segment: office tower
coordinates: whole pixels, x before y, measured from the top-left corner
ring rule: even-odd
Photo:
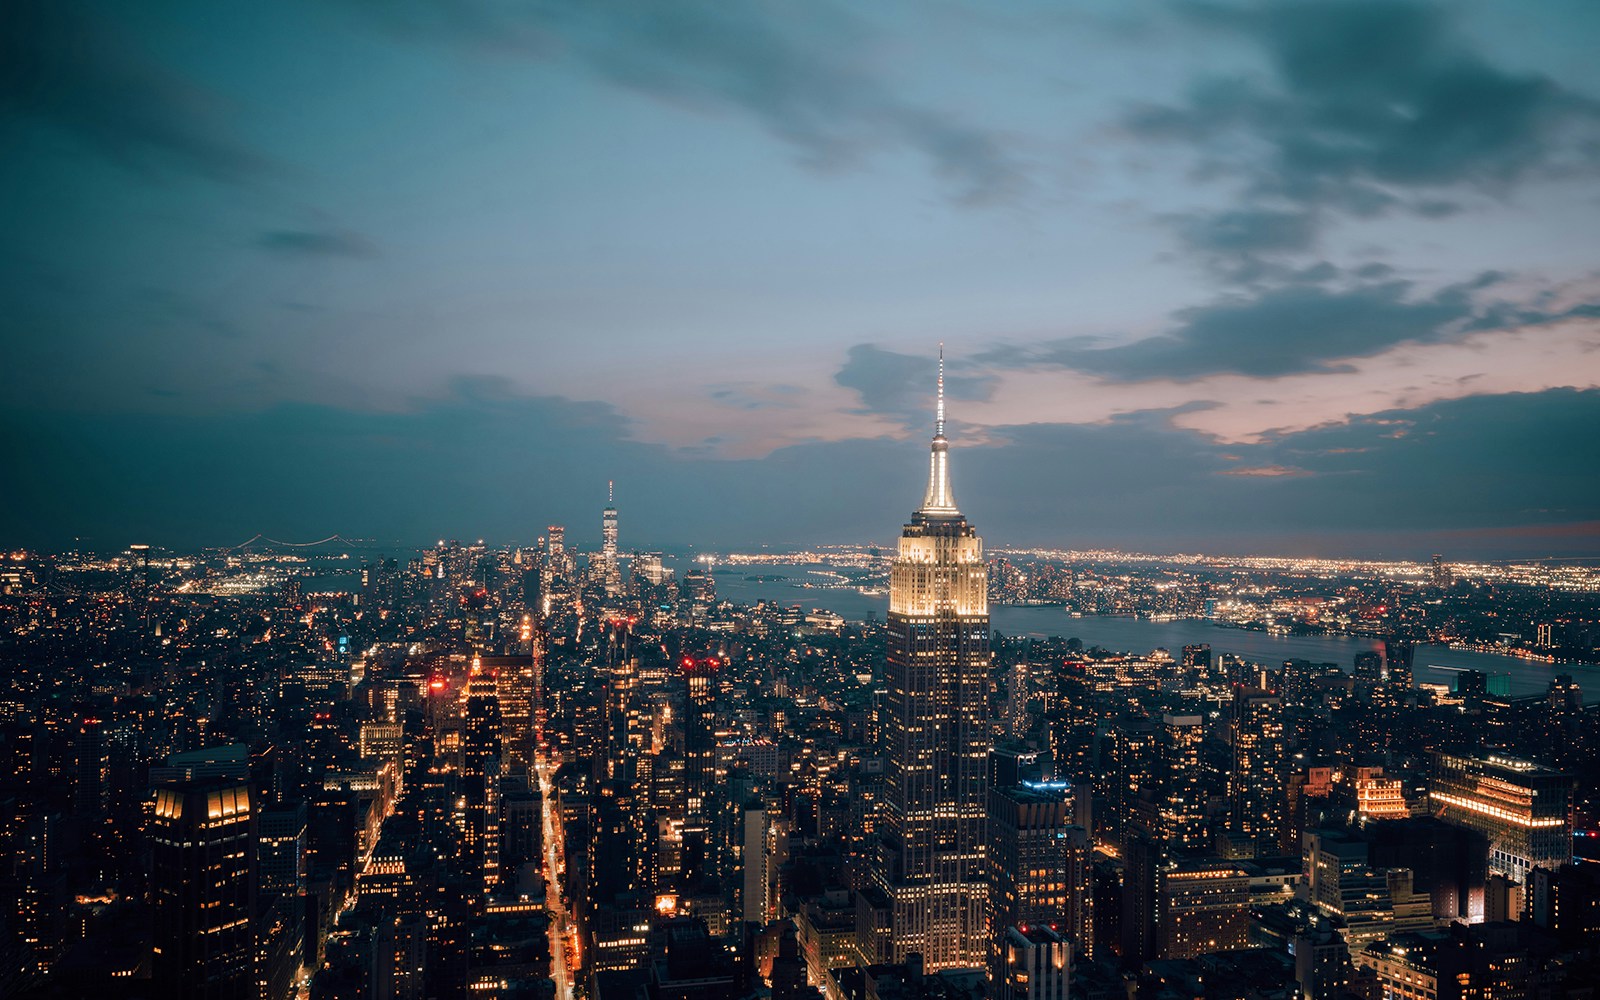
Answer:
[[[1386,678],[1382,657],[1377,651],[1365,651],[1355,655],[1353,667],[1353,694],[1360,702],[1368,702]]]
[[[1105,806],[1100,816],[1102,830],[1115,844],[1122,845],[1141,831],[1151,833],[1156,825],[1148,815],[1141,816],[1140,806],[1153,807],[1160,766],[1162,733],[1153,719],[1139,714],[1123,714],[1111,724],[1106,745],[1105,782],[1102,795]]]
[[[904,527],[891,571],[886,683],[882,714],[887,780],[886,825],[875,885],[889,903],[891,962],[919,952],[929,970],[981,965],[986,953],[984,845],[989,644],[986,572],[981,541],[958,509],[951,491],[944,417],[942,348],[935,427],[930,454],[930,475],[923,503]]]
[[[1408,689],[1412,686],[1414,646],[1409,642],[1391,639],[1386,641],[1384,652],[1385,661],[1384,670],[1387,684],[1392,688]]]
[[[282,806],[261,810],[258,820],[258,884],[260,895],[297,895],[304,889],[307,840],[307,808],[303,801],[290,806]]]
[[[1238,688],[1234,693],[1230,731],[1232,739],[1232,766],[1228,781],[1232,829],[1245,838],[1255,838],[1257,856],[1270,856],[1279,849],[1279,842],[1287,832],[1296,841],[1298,832],[1289,829],[1286,819],[1285,753],[1282,703],[1277,696],[1258,688]]]
[[[1560,771],[1502,754],[1436,753],[1429,797],[1436,815],[1448,822],[1479,831],[1489,839],[1489,867],[1525,884],[1531,867],[1558,867],[1572,859],[1574,779]]]
[[[500,709],[494,668],[484,668],[481,659],[475,661],[468,680],[462,749],[461,797],[464,802],[463,845],[467,871],[479,875],[484,892],[494,889],[499,880],[500,779],[503,759]]]
[[[1209,831],[1205,813],[1207,796],[1200,754],[1203,732],[1201,715],[1167,713],[1162,717],[1161,740],[1161,766],[1157,815],[1158,834],[1171,850],[1203,851],[1209,843]]]
[[[255,899],[256,809],[250,784],[224,778],[189,780],[158,785],[149,828],[154,955],[151,975],[164,996],[210,1000],[244,1000],[255,995],[255,953],[253,928]]]
[[[1570,674],[1561,674],[1552,679],[1548,688],[1545,743],[1548,748],[1550,761],[1559,767],[1566,768],[1578,764],[1582,758],[1584,713],[1581,689]]]
[[[111,765],[106,727],[99,717],[87,716],[81,720],[75,743],[76,768],[74,787],[75,808],[78,814],[85,817],[98,816],[105,812],[109,799],[109,784]]]
[[[1095,698],[1094,681],[1083,662],[1068,661],[1059,674],[1056,704],[1050,721],[1050,742],[1055,774],[1084,782],[1099,774],[1101,763],[1099,724],[1100,715]]]
[[[1075,793],[1087,794],[1087,789],[1076,789],[1064,782],[1035,782],[989,789],[989,909],[993,946],[989,960],[997,982],[1002,976],[1005,957],[1003,938],[1007,928],[1023,924],[1052,926],[1073,943],[1079,957],[1093,956],[1091,863],[1093,847],[1087,831],[1074,823]]]
[[[769,827],[768,815],[764,803],[754,798],[742,807],[741,867],[742,871],[742,921],[764,927],[767,922],[769,907],[768,903],[770,876],[767,846]]]
[[[601,577],[603,586],[607,595],[615,595],[621,592],[621,576],[618,561],[618,515],[614,501],[614,483],[608,480],[608,501],[602,515]]]
[[[483,656],[478,658],[480,668],[492,676],[500,721],[500,737],[503,774],[524,783],[530,783],[534,756],[534,713],[536,654],[504,656]]]
[[[1069,995],[1069,979],[1071,964],[1070,942],[1048,925],[1030,925],[1006,927],[1002,936],[1000,973],[994,980],[995,996],[1000,1000],[1065,1000]]]
[[[686,657],[683,662],[685,689],[684,721],[685,781],[687,800],[686,816],[689,823],[709,819],[710,807],[709,799],[714,785],[715,741],[713,715],[721,661],[713,657],[700,658]]]
[[[1183,647],[1181,664],[1186,673],[1190,671],[1196,671],[1203,675],[1210,673],[1213,659],[1212,649],[1209,643],[1189,644]]]

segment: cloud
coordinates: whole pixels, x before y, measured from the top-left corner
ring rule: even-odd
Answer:
[[[16,122],[47,122],[94,146],[116,162],[139,170],[188,172],[221,181],[239,181],[269,169],[266,160],[233,137],[221,120],[221,100],[214,94],[146,59],[126,41],[126,33],[94,16],[73,0],[13,0],[0,15],[0,116]]]
[[[1310,474],[1306,470],[1288,466],[1276,465],[1243,467],[1221,470],[1219,474],[1231,476],[1262,477],[1272,478],[1290,476],[1302,476]]]
[[[256,245],[263,249],[285,256],[327,256],[361,258],[369,258],[377,255],[377,250],[373,243],[361,234],[342,230],[276,230],[262,233],[256,241]]]
[[[520,5],[514,8],[482,0],[360,0],[359,7],[392,30],[418,38],[447,38],[479,48],[542,60],[571,59],[605,81],[663,101],[706,112],[733,111],[747,115],[797,150],[806,163],[825,170],[850,166],[874,151],[903,147],[920,153],[963,202],[990,203],[1010,198],[1026,186],[1023,172],[1003,136],[901,96],[873,70],[865,24],[822,3],[791,6],[688,0],[666,4],[635,0]]]
[[[1415,295],[1412,283],[1404,281],[1360,282],[1345,288],[1317,281],[1300,281],[1246,294],[1229,295],[1207,305],[1188,308],[1175,314],[1176,325],[1164,334],[1113,347],[1095,347],[1076,337],[1031,350],[1006,349],[981,356],[981,360],[1013,366],[1036,364],[1061,365],[1114,380],[1191,379],[1229,372],[1264,378],[1303,372],[1339,372],[1343,360],[1374,355],[1403,342],[1431,342],[1466,332],[1478,311],[1471,296],[1498,277],[1490,274],[1422,296]]]
[[[846,362],[835,375],[835,383],[859,394],[863,412],[886,415],[902,419],[909,425],[920,426],[930,423],[933,415],[937,376],[937,358],[931,355],[909,355],[882,349],[872,344],[858,344],[849,349]],[[954,401],[987,399],[995,384],[993,377],[959,374],[959,363],[947,361],[945,385],[947,398]]]
[[[565,523],[579,545],[598,544],[599,498],[608,478],[618,482],[625,546],[649,548],[685,543],[699,547],[888,541],[921,494],[927,452],[916,442],[885,440],[817,442],[780,449],[759,460],[718,460],[628,440],[628,422],[607,405],[519,393],[501,379],[459,380],[450,394],[389,412],[293,404],[196,420],[175,414],[78,414],[0,409],[0,464],[31,471],[0,497],[0,544],[59,545],[86,535],[92,544],[119,547],[135,539],[175,545],[226,544],[263,530],[274,537],[312,538],[334,533],[418,543],[444,536],[528,541],[546,523]],[[1600,552],[1599,522],[1600,390],[1562,390],[1458,399],[1229,446],[1172,425],[1173,410],[1135,413],[1096,424],[1030,424],[1001,428],[994,444],[977,446],[958,435],[950,451],[956,495],[989,544],[1115,545],[1192,550],[1429,553],[1448,531],[1453,555],[1521,555],[1556,538],[1567,553]],[[452,470],[448,477],[419,477],[416,470],[437,465]],[[1264,475],[1275,468],[1303,470],[1303,475]]]
[[[1455,31],[1447,8],[1410,0],[1264,0],[1242,3],[1189,2],[1180,8],[1192,25],[1248,40],[1266,54],[1266,76],[1210,76],[1197,80],[1182,103],[1139,107],[1123,123],[1136,138],[1179,142],[1195,146],[1204,176],[1240,178],[1244,183],[1242,207],[1190,222],[1191,230],[1231,233],[1239,215],[1271,206],[1258,221],[1324,223],[1317,210],[1364,218],[1396,210],[1433,218],[1458,212],[1461,204],[1440,192],[1471,191],[1497,197],[1528,176],[1600,172],[1600,102],[1567,90],[1539,73],[1507,71],[1492,64]],[[1306,230],[1265,227],[1266,244],[1244,247],[1244,253],[1301,251],[1311,245]],[[1197,248],[1206,255],[1217,250],[1202,240]]]
[[[1317,241],[1318,221],[1315,213],[1307,210],[1282,210],[1255,208],[1240,208],[1213,213],[1190,213],[1174,216],[1170,220],[1182,244],[1226,280],[1247,283],[1282,275],[1283,269],[1268,262],[1268,257],[1310,250]]]

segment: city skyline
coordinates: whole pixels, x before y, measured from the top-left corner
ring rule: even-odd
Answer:
[[[1591,58],[1600,16],[1583,4],[1301,3],[1031,6],[736,7],[697,3],[504,9],[491,4],[286,4],[267,12],[29,1],[15,7],[0,121],[17,152],[0,169],[17,200],[0,291],[0,460],[20,473],[0,495],[0,546],[226,546],[257,533],[299,541],[334,533],[418,546],[439,537],[531,540],[544,523],[564,523],[587,546],[605,480],[622,482],[623,549],[888,542],[925,420],[937,342],[948,343],[952,427],[963,444],[964,500],[982,511],[990,544],[1346,556],[1497,558],[1600,554],[1600,270],[1600,71]]]

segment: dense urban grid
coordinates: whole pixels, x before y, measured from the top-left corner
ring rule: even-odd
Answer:
[[[619,512],[609,488],[598,549],[579,553],[553,525],[532,545],[457,544],[387,555],[337,538],[295,546],[264,539],[189,555],[136,544],[113,554],[13,552],[0,557],[0,852],[6,896],[0,994],[35,997],[612,998],[1259,998],[1444,1000],[1591,997],[1600,978],[1600,859],[1600,715],[1562,665],[1594,663],[1600,650],[1600,573],[1561,564],[1378,563],[1029,550],[988,554],[952,495],[942,381],[926,494],[893,548],[682,558],[619,547]],[[1365,636],[1376,641],[1349,662],[1253,662],[1198,641],[1167,651],[1088,648],[1072,631],[1103,614],[1288,634]],[[1430,642],[1520,657],[1549,675],[1543,694],[1513,695],[1493,673],[1461,669],[1451,685],[1422,681],[1412,651]],[[991,628],[990,605],[1060,605],[1061,638],[1007,637]],[[717,584],[775,582],[792,572],[815,584],[789,600],[730,601]],[[857,620],[828,610],[830,591],[888,595],[887,613]]]

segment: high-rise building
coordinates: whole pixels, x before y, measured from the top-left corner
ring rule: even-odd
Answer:
[[[602,533],[601,574],[603,587],[608,595],[615,595],[621,591],[621,575],[618,562],[618,514],[614,500],[614,481],[608,481],[608,496],[607,505],[602,514]]]
[[[157,786],[149,830],[154,951],[152,973],[164,996],[210,1000],[239,1000],[256,995],[254,925],[257,802],[250,784],[224,778],[172,782]]]
[[[1006,929],[1015,925],[1048,925],[1073,942],[1077,955],[1092,958],[1092,844],[1087,830],[1074,824],[1075,794],[1088,794],[1088,788],[1078,789],[1065,782],[1030,782],[1008,787],[994,787],[989,792],[989,889],[991,933],[995,950],[991,952],[991,966],[997,981],[1004,975]]]
[[[1228,786],[1233,829],[1246,838],[1254,837],[1258,856],[1269,856],[1275,853],[1286,833],[1296,834],[1287,839],[1297,842],[1297,831],[1289,831],[1287,821],[1283,708],[1280,698],[1263,689],[1239,688],[1234,693],[1231,724],[1232,766]]]
[[[951,491],[945,431],[942,348],[935,427],[930,454],[930,474],[923,503],[904,527],[891,571],[886,687],[882,710],[882,732],[887,774],[886,824],[873,881],[890,909],[889,960],[899,962],[918,952],[929,970],[981,966],[986,953],[985,912],[986,897],[985,844],[988,672],[990,658],[986,568],[981,541],[956,505]]]
[[[481,659],[475,661],[467,685],[462,754],[461,798],[465,812],[462,830],[464,851],[471,869],[481,874],[483,888],[488,891],[499,883],[500,805],[500,779],[504,754],[502,746],[502,723],[497,687],[496,668],[484,666]]]
[[[1172,849],[1182,851],[1200,851],[1208,845],[1209,835],[1206,815],[1207,795],[1200,759],[1200,749],[1203,736],[1201,715],[1165,713],[1162,718],[1161,743],[1161,770],[1157,814],[1158,836]]]
[[[1537,866],[1553,868],[1571,861],[1573,824],[1572,808],[1574,779],[1558,770],[1502,754],[1437,753],[1435,759],[1429,797],[1436,815],[1449,822],[1479,831],[1489,838],[1489,868],[1526,883],[1530,868]]]
[[[684,708],[684,746],[686,762],[685,776],[687,799],[686,812],[691,821],[705,818],[710,812],[709,798],[714,784],[715,741],[713,716],[721,661],[713,657],[701,658],[686,657],[683,662],[686,696]]]
[[[493,678],[500,719],[500,749],[503,763],[502,770],[505,775],[529,784],[534,755],[534,713],[536,654],[524,655],[479,657],[479,666]]]

